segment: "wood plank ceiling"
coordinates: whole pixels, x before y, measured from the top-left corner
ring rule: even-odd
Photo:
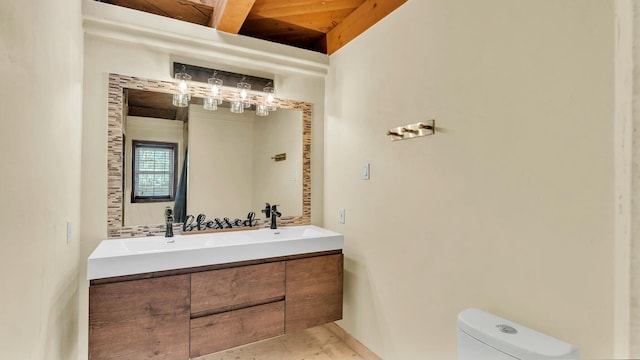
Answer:
[[[408,0],[95,0],[142,11],[214,28],[228,33],[239,34],[329,54],[333,53]]]

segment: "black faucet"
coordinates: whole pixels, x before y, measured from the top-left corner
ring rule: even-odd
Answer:
[[[173,233],[173,224],[174,220],[173,213],[172,209],[170,207],[166,207],[165,212],[165,220],[166,226],[165,237],[170,238],[174,236]]]
[[[271,217],[271,205],[269,203],[265,203],[265,208],[260,212],[264,213],[267,218]]]
[[[271,217],[271,224],[270,228],[273,229],[277,229],[276,217],[280,217],[281,213],[277,211],[277,206],[279,205],[271,205],[268,203],[265,204],[265,209],[261,210],[266,216],[267,218]]]

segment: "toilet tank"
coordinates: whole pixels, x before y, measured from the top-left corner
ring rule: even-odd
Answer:
[[[577,347],[552,337],[528,328],[524,326],[483,311],[471,308],[463,311],[458,315],[457,328],[457,360],[512,360],[516,359],[525,360],[579,360],[579,352]]]

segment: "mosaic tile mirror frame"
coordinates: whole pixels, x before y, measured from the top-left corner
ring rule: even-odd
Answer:
[[[108,237],[113,238],[158,235],[165,234],[165,224],[154,224],[123,226],[123,181],[124,171],[123,156],[124,152],[123,139],[123,108],[125,100],[124,89],[134,89],[164,93],[173,93],[177,87],[173,82],[147,79],[137,77],[114,74],[109,74],[108,105],[107,171],[108,178],[107,209],[107,223]],[[278,108],[300,110],[302,115],[302,214],[298,216],[284,216],[280,219],[282,226],[310,224],[311,202],[311,131],[312,107],[311,103],[276,98],[275,103]],[[194,83],[191,87],[192,97],[205,98],[210,90],[204,85],[198,85]],[[223,101],[231,101],[234,95],[232,91],[223,89]],[[181,228],[180,224],[174,224],[174,233],[180,233]],[[253,94],[250,100],[252,104],[257,104],[258,98]]]

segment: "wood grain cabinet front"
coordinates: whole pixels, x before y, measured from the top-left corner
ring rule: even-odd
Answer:
[[[191,357],[193,358],[219,351],[284,334],[284,300],[272,303],[265,304],[193,319],[191,321]]]
[[[321,256],[287,261],[286,270],[286,294],[285,331],[289,333],[342,319],[343,291],[343,254],[334,254],[336,255]]]
[[[250,306],[283,300],[285,293],[285,261],[237,267],[225,269],[193,273],[191,279],[191,308],[192,318]]]
[[[190,275],[177,275],[148,279],[93,285],[89,289],[89,360],[142,360],[146,359],[171,360],[189,359],[190,303]]]
[[[233,263],[215,267],[179,269],[169,274],[163,273],[138,274],[120,278],[92,280],[89,290],[89,360],[185,360],[249,343],[331,322],[342,318],[343,285],[343,254],[339,251],[327,253],[304,254],[252,263]]]
[[[191,278],[191,347],[190,352],[191,358],[284,334],[285,265],[284,261],[194,273]]]

